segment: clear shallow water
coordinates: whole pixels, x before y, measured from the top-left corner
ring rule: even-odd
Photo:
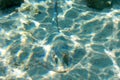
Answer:
[[[26,0],[26,3],[24,3],[18,8],[18,12],[7,13],[5,12],[0,12],[0,50],[0,79],[3,80],[120,80],[120,62],[119,64],[120,57],[120,22],[119,17],[120,9],[118,5],[114,5],[112,9],[105,9],[102,11],[97,11],[89,8],[85,5],[84,1],[78,0],[65,0],[67,1],[60,0],[57,2],[58,8],[58,14],[57,18],[58,24],[55,23],[56,15],[53,0],[46,0],[42,1],[36,0]]]

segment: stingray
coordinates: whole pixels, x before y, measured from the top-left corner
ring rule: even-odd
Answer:
[[[53,20],[53,24],[56,28],[57,26],[58,33],[60,30],[58,26],[58,4],[57,0],[54,0],[54,8],[53,17],[52,22]]]

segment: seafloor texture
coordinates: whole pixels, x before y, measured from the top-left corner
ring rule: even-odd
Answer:
[[[103,11],[97,11],[93,9],[87,7],[84,1],[78,0],[58,0],[60,1],[54,0],[24,0],[25,2],[15,11],[9,12],[9,8],[8,10],[9,14],[5,11],[0,11],[0,80],[120,80],[120,6],[116,4],[112,6],[112,8],[101,10]]]

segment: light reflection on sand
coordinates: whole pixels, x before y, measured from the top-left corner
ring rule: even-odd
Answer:
[[[1,25],[0,32],[0,68],[1,72],[0,75],[0,79],[4,80],[8,79],[9,80],[15,80],[19,79],[26,80],[94,80],[92,79],[101,80],[116,80],[120,79],[120,70],[119,66],[120,66],[119,62],[120,58],[120,48],[119,43],[120,45],[119,28],[120,30],[119,23],[120,23],[119,16],[120,11],[115,6],[111,9],[108,10],[106,9],[100,12],[91,9],[86,6],[82,0],[68,0],[64,1],[62,0],[58,1],[58,25],[60,29],[60,32],[57,31],[57,27],[52,24],[53,12],[54,11],[53,0],[45,1],[34,0],[30,1],[29,0],[25,0],[25,3],[20,6],[17,11],[13,12],[8,15],[4,15],[0,14],[2,16],[0,19],[0,27]]]

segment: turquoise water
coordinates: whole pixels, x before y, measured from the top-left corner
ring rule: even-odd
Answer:
[[[120,10],[119,5],[115,5],[110,9],[105,9],[101,11],[97,11],[93,9],[87,7],[83,0],[50,0],[26,0],[21,6],[17,8],[17,11],[13,11],[11,10],[2,12],[1,10],[0,13],[0,68],[0,80],[119,80],[120,78],[120,34]],[[54,1],[57,1],[57,6],[56,6]]]

